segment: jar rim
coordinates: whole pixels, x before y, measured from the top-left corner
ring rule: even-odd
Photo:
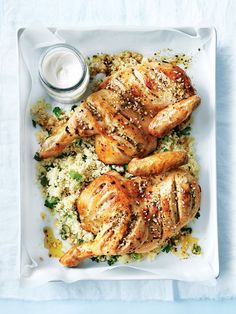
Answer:
[[[68,44],[60,43],[62,44],[56,44],[52,45],[44,51],[40,57],[39,62],[39,74],[40,78],[45,85],[49,88],[59,93],[72,91],[77,89],[83,82],[88,73],[88,67],[86,63],[85,59],[81,53],[75,48],[72,46]],[[59,48],[65,48],[73,52],[79,60],[81,64],[82,68],[83,74],[77,83],[72,86],[65,88],[63,88],[57,87],[48,82],[48,81],[43,74],[43,71],[42,66],[45,58],[48,54],[54,50],[58,49]]]

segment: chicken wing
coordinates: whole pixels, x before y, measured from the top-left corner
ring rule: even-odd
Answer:
[[[158,113],[153,119],[149,125],[149,132],[154,136],[159,138],[162,137],[168,133],[174,128],[183,122],[190,116],[193,111],[200,103],[200,97],[196,95],[193,96],[188,98],[169,106]]]
[[[145,176],[150,175],[158,175],[179,167],[187,163],[188,161],[188,157],[186,152],[178,151],[174,152],[162,152],[140,159],[134,158],[129,162],[128,167],[128,172],[136,176],[137,175]]]

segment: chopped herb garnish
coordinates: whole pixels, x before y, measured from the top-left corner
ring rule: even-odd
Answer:
[[[53,110],[53,112],[59,121],[60,118],[60,114],[61,116],[62,111],[60,107],[55,107]]]
[[[49,182],[46,176],[44,175],[40,177],[40,181],[41,185],[45,187],[48,186]]]
[[[63,240],[67,240],[68,237],[69,236],[63,233],[61,233],[61,239]]]
[[[77,172],[73,170],[70,170],[69,174],[72,179],[74,179],[79,182],[80,181],[82,180],[83,176]]]
[[[196,255],[200,255],[201,253],[201,246],[199,246],[199,245],[195,243],[192,248],[192,253]]]
[[[195,216],[195,217],[197,220],[200,216],[200,211],[198,211]]]
[[[82,145],[83,141],[83,139],[81,138],[77,140],[76,139],[76,144],[80,146]]]
[[[33,158],[37,161],[41,161],[42,160],[38,152],[36,152]]]
[[[61,237],[64,241],[65,240],[68,238],[70,231],[70,229],[67,225],[63,224],[61,230],[60,235],[61,233]]]
[[[107,261],[107,259],[105,255],[101,255],[103,256],[97,257],[98,261],[99,262],[103,262]]]
[[[185,234],[191,234],[192,232],[192,228],[190,227],[184,227],[181,229],[181,233],[182,232]]]
[[[166,148],[165,148],[161,151],[165,152],[170,151]]]
[[[99,256],[95,256],[91,258],[91,260],[96,262],[99,263],[99,262],[103,262],[107,261],[108,265],[110,266],[117,262],[118,256],[108,256],[103,255]]]
[[[59,198],[55,197],[50,197],[46,199],[44,205],[45,206],[51,209],[52,209],[58,204],[59,200]]]
[[[68,157],[68,154],[63,152],[63,153],[60,154],[56,157],[60,159],[61,159],[65,157]]]
[[[82,244],[83,242],[84,244],[84,240],[82,239],[78,239],[77,242],[78,245]]]
[[[74,111],[77,107],[77,105],[73,105],[71,108],[71,111]]]
[[[97,263],[101,262],[105,262],[106,260],[106,256],[102,255],[100,256],[95,256],[91,258],[91,260],[97,262]]]
[[[32,124],[34,128],[36,128],[37,122],[36,121],[32,119]]]
[[[116,256],[110,256],[112,257],[108,257],[107,262],[109,266],[110,266],[117,262],[118,257]]]
[[[176,133],[179,137],[184,135],[185,136],[189,136],[191,133],[191,128],[192,127],[188,126],[187,127],[181,130],[177,130]]]
[[[140,260],[142,257],[142,255],[138,253],[134,252],[130,254],[131,258],[136,261],[136,260]]]
[[[54,168],[53,164],[51,165],[46,165],[44,166],[46,170],[46,171],[50,171],[51,168]]]
[[[162,249],[162,253],[163,252],[169,253],[171,250],[173,246],[173,245],[169,243]]]
[[[86,161],[87,160],[87,156],[85,155],[83,155],[82,158],[83,161]]]
[[[128,169],[128,164],[126,164],[123,166],[125,171],[129,170]]]
[[[165,135],[162,139],[162,140],[167,142],[171,140],[170,139],[168,135]]]
[[[65,233],[69,233],[70,231],[70,229],[67,225],[63,224],[62,227],[62,231]]]

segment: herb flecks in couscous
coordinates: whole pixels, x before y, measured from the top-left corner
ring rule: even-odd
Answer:
[[[159,62],[162,63],[162,62],[166,63],[170,63],[174,65],[182,65],[182,66],[185,70],[189,68],[191,66],[192,62],[192,56],[190,56],[184,53],[173,54],[172,50],[170,49],[161,49],[163,50],[159,50],[155,53],[154,54],[154,59]],[[153,60],[153,58],[150,58],[150,60]]]

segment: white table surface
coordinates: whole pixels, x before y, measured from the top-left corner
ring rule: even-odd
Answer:
[[[82,301],[51,301],[47,302],[13,301],[0,301],[0,305],[1,313],[8,314],[16,313],[19,314],[51,314],[52,312],[59,314],[71,313],[88,314],[100,313],[105,314],[119,314],[121,313],[138,314],[148,313],[183,314],[187,313],[196,314],[202,313],[207,314],[215,313],[213,314],[235,314],[236,306],[236,300],[232,300],[230,301],[192,301],[170,302],[153,301],[135,302],[107,301],[98,301],[94,302]]]

